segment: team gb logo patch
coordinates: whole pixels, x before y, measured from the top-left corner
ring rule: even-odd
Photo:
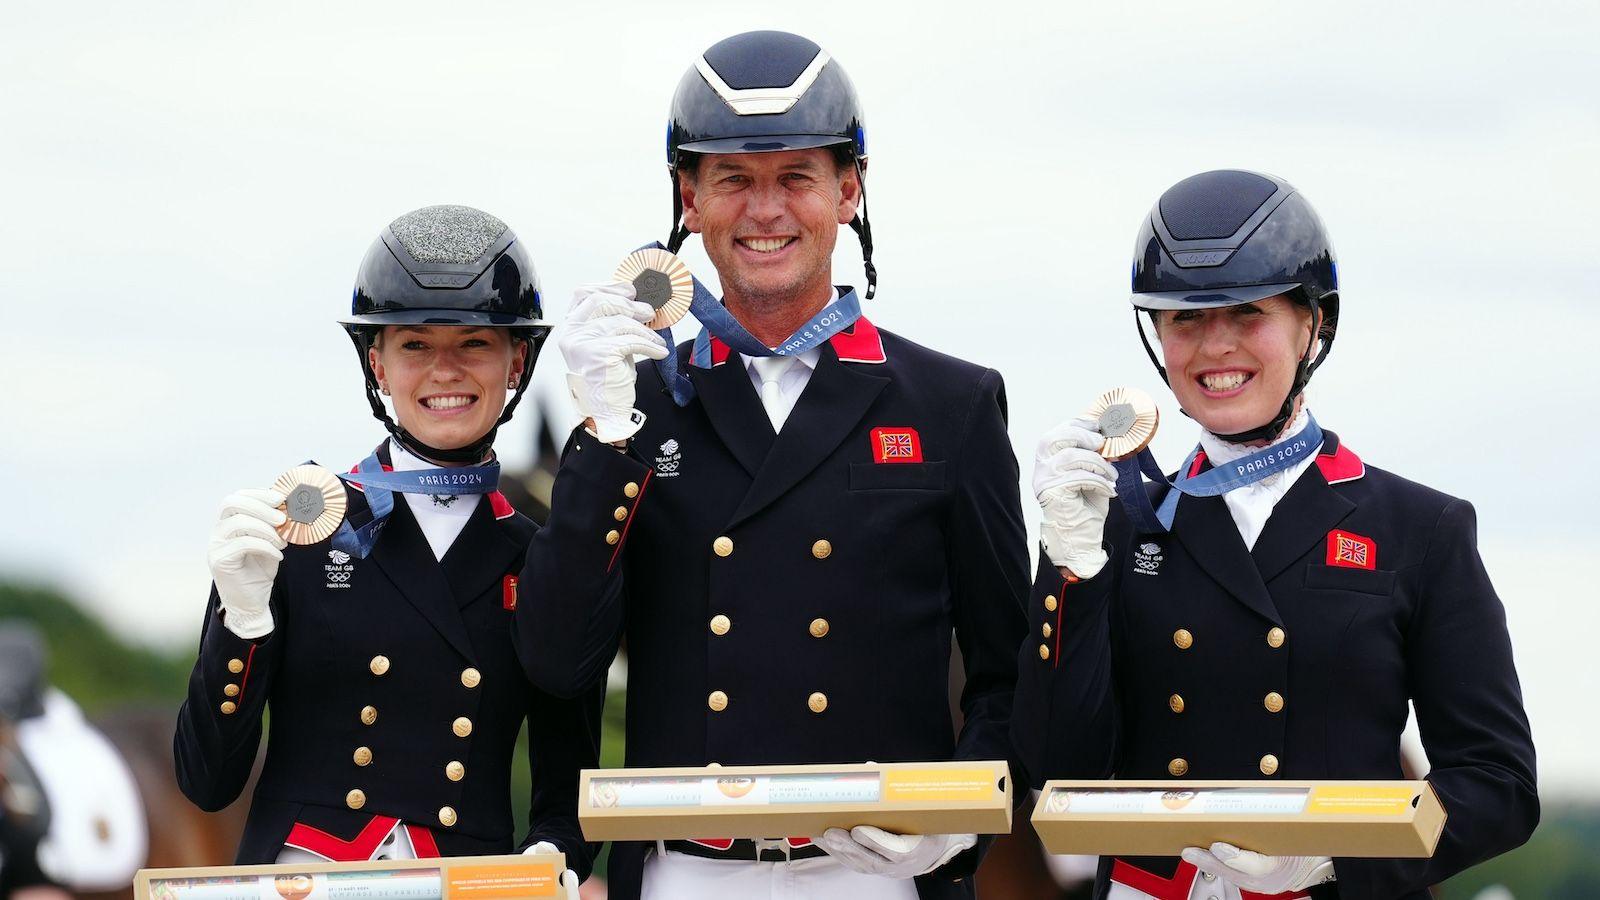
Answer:
[[[655,461],[656,474],[660,477],[678,477],[682,456],[679,443],[674,439],[670,438],[660,445],[658,455]]]
[[[1154,542],[1145,542],[1134,551],[1133,558],[1133,571],[1138,574],[1151,575],[1158,574],[1159,567],[1164,558],[1162,548]]]

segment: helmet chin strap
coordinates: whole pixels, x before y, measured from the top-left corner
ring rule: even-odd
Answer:
[[[390,435],[412,454],[436,463],[469,465],[485,461],[490,454],[499,426],[510,420],[530,381],[533,363],[538,351],[538,341],[532,337],[518,336],[512,339],[526,343],[528,350],[523,376],[519,380],[511,400],[506,405],[500,417],[487,433],[469,445],[458,448],[435,448],[423,442],[390,417],[382,401],[368,353],[371,343],[369,333],[351,332],[363,369],[366,395],[375,418],[382,422]]]
[[[1270,441],[1280,436],[1296,413],[1297,400],[1308,384],[1312,375],[1325,359],[1331,349],[1332,335],[1323,340],[1321,349],[1316,348],[1323,320],[1321,304],[1313,301],[1313,325],[1306,349],[1299,358],[1293,382],[1278,412],[1272,420],[1258,427],[1230,434],[1213,433],[1222,441],[1237,444],[1246,444],[1264,440]],[[1171,386],[1168,372],[1155,355],[1135,310],[1136,326],[1147,354],[1167,385]],[[1194,417],[1180,407],[1185,416]],[[1317,351],[1313,360],[1313,350]]]
[[[864,269],[867,282],[864,298],[870,300],[875,296],[877,281],[877,271],[872,261],[873,243],[870,225],[867,214],[867,203],[865,193],[864,167],[859,157],[855,157],[854,162],[860,193],[860,212],[851,219],[850,226],[857,233],[862,249]]]

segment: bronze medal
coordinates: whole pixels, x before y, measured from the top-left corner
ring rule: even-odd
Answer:
[[[1106,440],[1099,453],[1108,460],[1118,460],[1134,455],[1146,448],[1155,435],[1159,420],[1159,411],[1152,397],[1137,388],[1121,387],[1103,393],[1086,412],[1085,416],[1097,423],[1097,429]]]
[[[646,324],[652,331],[670,327],[681,319],[689,310],[693,296],[693,278],[687,266],[676,256],[662,249],[647,248],[632,253],[620,263],[614,275],[614,280],[630,283],[634,286],[637,300],[647,303],[656,310],[656,315]]]
[[[286,501],[279,508],[285,512],[286,521],[276,529],[288,543],[298,545],[314,544],[330,538],[344,519],[347,506],[346,490],[340,479],[328,470],[316,465],[307,464],[293,468],[279,477],[272,486],[273,490],[284,495]]]

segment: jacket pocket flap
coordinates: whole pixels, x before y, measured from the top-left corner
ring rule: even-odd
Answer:
[[[1393,590],[1396,572],[1388,570],[1371,570],[1309,563],[1306,568],[1305,587],[1311,589],[1352,591],[1380,595],[1389,595]]]
[[[931,461],[919,463],[885,463],[857,462],[850,465],[849,486],[851,490],[941,490],[944,486],[945,461]]]

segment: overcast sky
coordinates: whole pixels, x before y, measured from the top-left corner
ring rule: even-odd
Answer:
[[[564,315],[574,285],[606,277],[626,250],[664,234],[669,213],[662,135],[673,86],[701,49],[730,33],[773,26],[812,36],[847,69],[865,100],[872,163],[869,189],[881,288],[867,315],[906,337],[1000,369],[1008,382],[1013,440],[1028,472],[1036,436],[1112,385],[1143,385],[1169,410],[1156,452],[1171,467],[1196,438],[1140,351],[1126,306],[1131,245],[1139,221],[1166,186],[1197,171],[1230,166],[1272,172],[1295,183],[1319,209],[1335,238],[1344,290],[1340,339],[1310,393],[1317,416],[1370,462],[1476,502],[1483,552],[1507,606],[1546,785],[1600,796],[1595,715],[1596,531],[1594,334],[1600,286],[1595,217],[1600,207],[1600,7],[1593,3],[1041,4],[815,3],[754,11],[750,4],[191,3],[13,4],[0,38],[0,360],[6,388],[0,442],[9,487],[0,526],[0,573],[62,585],[125,633],[159,642],[192,641],[204,605],[206,536],[221,497],[309,458],[340,467],[361,458],[383,435],[366,410],[354,355],[339,327],[358,260],[381,227],[405,210],[440,202],[481,206],[508,221],[533,251],[552,317]],[[536,368],[537,389],[565,428],[573,417],[553,345]],[[508,464],[528,462],[532,416],[520,415],[501,443]],[[860,284],[859,255],[850,233],[841,234],[836,281]],[[693,242],[685,259],[709,283],[715,273]]]

